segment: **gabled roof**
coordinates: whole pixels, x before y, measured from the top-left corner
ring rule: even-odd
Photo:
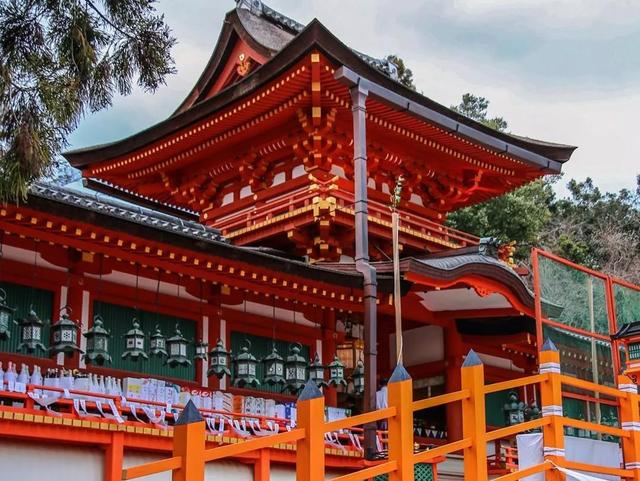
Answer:
[[[176,113],[183,111],[191,105],[204,99],[219,71],[220,66],[225,63],[220,60],[226,60],[225,53],[230,44],[229,39],[236,35],[256,50],[269,58],[273,57],[279,52],[292,40],[305,29],[304,25],[276,11],[260,1],[242,0],[236,0],[237,7],[226,15],[223,28],[213,53],[200,78],[190,93],[177,110]],[[378,59],[360,52],[353,50],[362,60],[392,78],[396,78],[396,66],[384,59]]]
[[[210,59],[195,87],[178,109],[171,117],[145,130],[120,141],[109,144],[71,151],[63,154],[71,164],[80,169],[127,153],[156,141],[178,129],[186,127],[218,110],[244,97],[274,79],[311,50],[318,48],[338,65],[346,66],[350,70],[411,102],[429,109],[460,126],[464,126],[480,132],[488,138],[497,139],[550,160],[545,168],[546,172],[560,172],[559,164],[568,160],[576,147],[526,138],[496,131],[455,112],[448,108],[404,86],[393,78],[393,67],[386,63],[355,51],[344,44],[315,18],[306,27],[271,9],[258,0],[250,0],[251,10],[247,9],[245,1],[240,1],[237,8],[227,14],[218,42]],[[210,97],[206,98],[211,86],[226,63],[234,42],[238,37],[267,58],[265,63],[241,80]]]

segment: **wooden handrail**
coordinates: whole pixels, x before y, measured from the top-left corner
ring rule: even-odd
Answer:
[[[166,471],[171,471],[180,467],[182,460],[180,456],[175,456],[170,458],[169,458],[147,463],[142,465],[132,467],[123,469],[122,476],[122,480],[128,480],[150,475]]]
[[[449,454],[456,451],[462,450],[471,446],[471,440],[467,438],[441,446],[414,454],[414,463],[426,462],[435,458]]]
[[[517,388],[546,381],[548,378],[547,374],[539,374],[515,379],[491,384],[485,385],[485,394],[488,394]]]
[[[396,415],[396,411],[395,406],[374,411],[368,412],[366,413],[329,422],[324,424],[324,432],[331,432],[352,427],[371,423],[392,417]]]
[[[413,402],[413,412],[418,411],[450,403],[467,399],[470,397],[470,391],[467,389],[458,391],[416,401]]]
[[[543,463],[510,473],[493,479],[493,481],[516,481],[528,476],[549,470],[553,468],[552,462],[548,461],[543,462]]]
[[[536,419],[529,421],[487,432],[485,438],[487,442],[493,441],[499,439],[506,438],[519,433],[533,429],[536,429],[551,423],[551,419],[547,416],[542,418]]]
[[[624,470],[626,469],[608,467],[586,463],[571,461],[564,459],[559,459],[556,464],[561,467],[568,469],[615,476],[619,476],[625,478],[633,478],[634,476],[631,470]]]
[[[615,436],[626,438],[630,437],[630,431],[626,431],[620,428],[598,424],[586,421],[563,417],[562,422],[564,426],[568,426],[580,429],[608,434]]]
[[[561,379],[562,383],[571,386],[581,389],[589,391],[597,392],[608,396],[620,399],[625,397],[627,395],[625,393],[615,388],[599,385],[592,382],[587,381],[565,375],[561,375]]]
[[[333,481],[361,481],[367,479],[372,479],[378,476],[390,473],[397,469],[397,461],[388,461],[381,464],[360,470],[334,478]]]
[[[298,428],[288,432],[276,434],[259,438],[252,439],[241,443],[222,446],[209,449],[204,451],[204,461],[207,462],[227,457],[236,456],[251,451],[259,450],[265,448],[271,447],[277,444],[295,442],[305,437],[305,433],[304,429]]]

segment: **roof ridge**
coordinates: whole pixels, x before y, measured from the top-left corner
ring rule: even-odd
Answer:
[[[299,22],[273,9],[260,0],[236,0],[236,9],[244,8],[248,10],[253,14],[270,20],[277,25],[297,35],[304,30],[306,26]],[[394,80],[398,81],[398,70],[397,65],[388,59],[379,59],[352,48],[350,49],[364,61],[387,75]]]

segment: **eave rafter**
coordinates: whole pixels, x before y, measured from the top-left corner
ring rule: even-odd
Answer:
[[[226,138],[239,132],[253,127],[257,124],[292,106],[293,102],[297,102],[309,95],[304,88],[309,77],[309,65],[298,65],[281,77],[245,100],[235,104],[213,116],[195,123],[159,141],[155,142],[124,157],[107,161],[86,170],[84,175],[88,177],[105,178],[121,177],[124,173],[126,179],[136,179],[168,168],[184,160],[194,153],[192,149],[205,148],[202,144],[204,139],[222,141],[219,137],[221,131],[227,134]],[[268,106],[269,111],[259,114],[257,109]],[[297,95],[291,94],[297,91]]]

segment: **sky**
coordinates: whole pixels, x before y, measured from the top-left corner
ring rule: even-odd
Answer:
[[[565,183],[572,178],[582,180],[589,176],[604,192],[635,187],[635,176],[640,173],[640,137],[638,115],[640,104],[640,1],[632,0],[421,0],[266,0],[267,5],[302,23],[317,18],[347,45],[377,58],[396,53],[412,69],[417,89],[427,97],[448,106],[459,103],[461,95],[468,92],[490,99],[490,115],[504,117],[509,123],[508,131],[521,135],[579,146],[572,158],[564,167],[564,180],[556,187],[559,195],[566,195]],[[70,139],[72,149],[112,141],[141,130],[165,118],[172,113],[197,80],[215,45],[226,12],[235,6],[234,0],[159,0],[158,6],[178,41],[173,53],[178,73],[166,79],[168,83],[152,94],[136,90],[128,97],[116,99],[112,108],[86,116]]]

